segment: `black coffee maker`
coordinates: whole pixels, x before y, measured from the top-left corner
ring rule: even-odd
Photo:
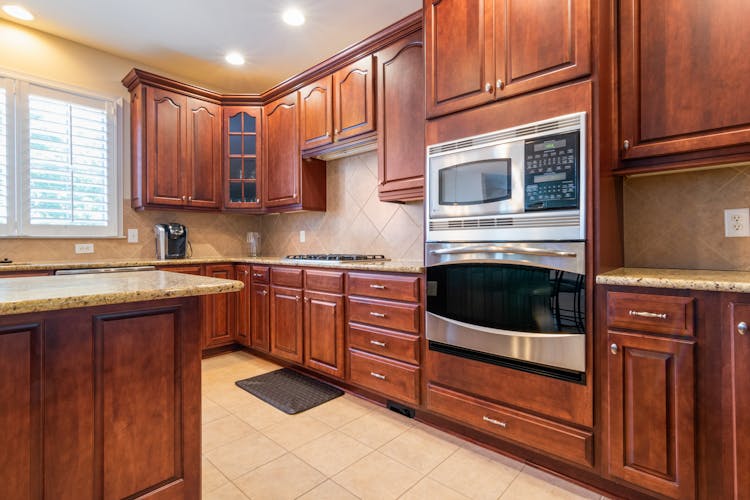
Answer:
[[[188,242],[187,237],[188,231],[184,225],[177,223],[169,223],[165,224],[156,224],[154,227],[155,232],[156,258],[160,260],[169,259],[178,259],[185,258]]]

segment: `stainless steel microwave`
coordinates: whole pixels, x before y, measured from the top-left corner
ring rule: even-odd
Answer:
[[[427,150],[427,241],[583,241],[585,237],[586,113],[576,113],[489,133],[429,146]]]

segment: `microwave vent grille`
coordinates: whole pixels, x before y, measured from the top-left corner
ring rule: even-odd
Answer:
[[[489,144],[494,144],[516,139],[521,137],[536,136],[557,132],[563,129],[577,128],[582,126],[580,115],[572,115],[561,119],[543,122],[533,125],[510,129],[508,129],[451,142],[445,143],[439,145],[431,146],[428,151],[430,155],[466,149]]]
[[[580,224],[580,217],[575,213],[574,215],[559,216],[527,217],[497,217],[469,219],[459,219],[431,220],[429,224],[430,230],[436,231],[445,230],[471,230],[493,228],[534,228],[565,227],[576,226]]]

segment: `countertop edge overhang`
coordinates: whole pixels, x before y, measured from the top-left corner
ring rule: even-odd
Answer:
[[[625,286],[723,292],[750,293],[750,271],[693,270],[683,269],[634,268],[623,267],[597,276],[596,283],[600,285]]]
[[[223,293],[240,291],[245,286],[239,281],[161,271],[143,271],[103,274],[92,274],[61,276],[22,277],[0,280],[0,316],[108,305]]]

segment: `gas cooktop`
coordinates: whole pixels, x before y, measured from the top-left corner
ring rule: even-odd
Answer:
[[[302,254],[298,255],[287,255],[284,259],[297,260],[306,260],[329,261],[383,261],[390,260],[381,255],[349,254]]]

